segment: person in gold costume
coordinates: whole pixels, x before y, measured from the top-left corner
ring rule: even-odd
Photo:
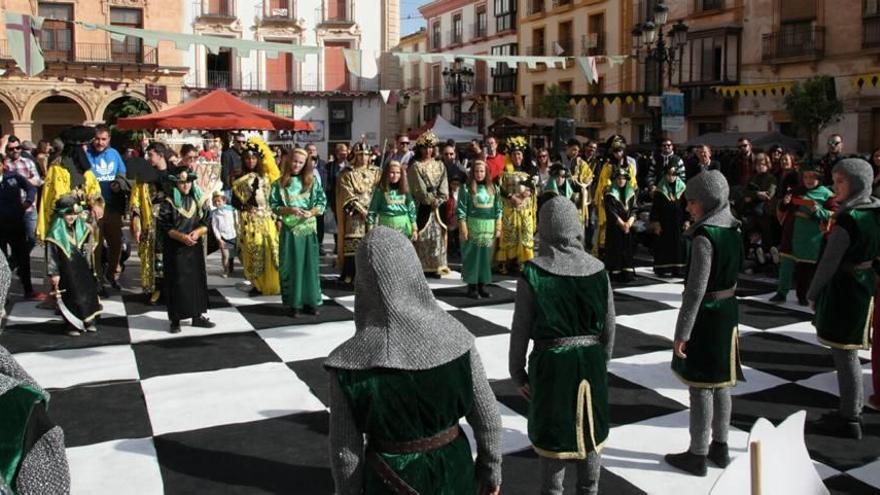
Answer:
[[[159,301],[162,284],[163,270],[161,236],[157,236],[155,226],[158,207],[165,199],[169,188],[165,177],[168,172],[168,164],[166,158],[169,154],[164,143],[154,142],[146,148],[146,159],[155,174],[137,178],[132,188],[129,204],[131,213],[131,234],[137,244],[137,250],[141,265],[141,285],[144,293],[149,295],[151,304],[155,304]]]
[[[370,165],[371,150],[363,143],[356,143],[352,148],[350,165],[339,173],[336,184],[336,205],[335,210],[337,217],[337,264],[341,271],[340,279],[346,284],[352,284],[355,276],[355,255],[361,240],[367,233],[367,218],[374,189],[381,178],[381,168]]]
[[[628,176],[629,185],[634,191],[638,191],[636,175],[636,163],[634,159],[626,155],[626,141],[621,135],[613,135],[607,141],[607,155],[600,170],[598,180],[596,185],[594,203],[596,207],[598,224],[596,241],[593,245],[593,255],[598,256],[604,250],[606,234],[606,222],[605,197],[612,184],[612,179],[620,170]]]
[[[499,273],[506,274],[511,263],[516,263],[516,267],[521,270],[523,264],[534,257],[534,240],[537,206],[535,186],[531,176],[525,164],[524,154],[529,144],[524,137],[514,137],[507,140],[507,151],[510,159],[498,179],[501,193],[502,208],[501,234],[496,255],[496,261],[499,266]]]
[[[439,140],[433,132],[427,131],[417,139],[414,155],[407,168],[407,178],[417,209],[418,238],[414,243],[424,273],[429,277],[438,278],[450,272],[447,263],[447,226],[444,220],[447,216],[447,202],[449,195],[447,173],[445,166],[433,155]]]

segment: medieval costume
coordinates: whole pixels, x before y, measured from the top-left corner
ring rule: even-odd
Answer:
[[[417,207],[417,220],[419,235],[415,245],[424,272],[436,278],[449,272],[447,264],[447,227],[443,219],[446,218],[446,202],[449,196],[446,169],[442,162],[433,157],[433,151],[439,141],[431,131],[427,131],[416,141],[416,153],[406,170],[409,186]]]
[[[291,175],[287,184],[282,184],[284,177],[273,184],[269,203],[274,214],[282,220],[280,239],[279,268],[281,287],[282,303],[292,309],[294,316],[300,309],[310,314],[317,314],[317,309],[322,303],[320,276],[319,248],[317,238],[317,218],[322,215],[326,206],[326,197],[318,177],[309,174],[312,183],[305,185],[303,181],[303,173]],[[288,209],[298,209],[300,214],[294,214]],[[304,166],[312,166],[309,162]]]
[[[331,467],[337,493],[385,494],[389,493],[456,494],[475,494],[481,487],[493,489],[501,484],[501,422],[495,397],[489,385],[471,334],[463,325],[439,307],[421,273],[422,267],[409,240],[394,230],[379,225],[361,241],[357,256],[358,274],[355,284],[355,335],[332,352],[325,363],[330,373],[330,441]],[[464,416],[473,429],[477,447],[476,461],[472,456],[468,440],[458,424]]]
[[[608,148],[608,154],[600,170],[595,190],[595,202],[598,218],[596,240],[593,244],[593,254],[595,255],[605,248],[606,224],[606,209],[604,203],[607,191],[611,185],[613,177],[622,169],[629,177],[629,184],[633,191],[638,189],[636,178],[637,171],[635,159],[625,155],[626,141],[622,136],[616,135],[609,138],[607,142]]]
[[[264,150],[256,143],[252,141],[242,147],[242,163],[257,159],[257,165],[250,169],[245,165],[243,169],[244,175],[233,181],[233,206],[240,211],[238,241],[240,254],[244,271],[244,276],[253,286],[254,291],[264,295],[272,295],[280,293],[280,286],[278,268],[278,234],[274,218],[268,202],[273,180],[268,172],[267,163],[275,164],[271,154],[266,155]]]
[[[610,429],[607,364],[611,357],[615,331],[615,315],[612,289],[602,263],[584,251],[581,241],[583,231],[577,210],[570,201],[557,197],[549,200],[540,211],[538,227],[539,255],[526,265],[518,284],[509,353],[509,371],[515,383],[528,392],[528,432],[530,440],[541,461],[542,493],[562,495],[566,461],[577,461],[578,494],[597,494],[600,468],[599,456]],[[535,341],[525,372],[526,354],[529,339]]]
[[[683,234],[684,228],[688,218],[686,210],[686,200],[684,196],[686,186],[681,177],[684,168],[678,169],[672,162],[659,178],[651,206],[650,221],[656,237],[653,252],[654,263],[653,270],[659,276],[681,276],[685,266],[686,250]]]
[[[823,248],[821,258],[807,296],[810,301],[814,301],[816,311],[813,323],[816,328],[818,341],[830,347],[834,359],[840,393],[840,406],[837,412],[823,415],[817,426],[825,433],[858,439],[862,437],[861,414],[864,398],[861,365],[857,351],[869,349],[877,274],[874,267],[880,254],[880,199],[871,196],[873,175],[870,165],[862,159],[843,159],[835,165],[832,173],[841,175],[848,184],[848,196],[839,198],[839,210],[834,214],[832,230]]]
[[[413,197],[407,192],[401,194],[400,187],[401,181],[394,184],[388,184],[387,192],[380,186],[376,186],[372,196],[367,217],[367,229],[380,225],[391,228],[411,239],[417,226],[416,206]]]
[[[668,454],[665,458],[670,465],[698,476],[705,476],[707,472],[707,459],[723,469],[729,462],[727,440],[731,411],[730,387],[736,386],[739,371],[738,328],[739,311],[735,291],[743,256],[743,245],[738,222],[730,211],[728,182],[721,172],[706,170],[687,182],[686,198],[699,204],[704,214],[685,233],[692,240],[684,292],[675,332],[675,351],[672,362],[672,371],[690,390],[690,446],[688,451],[678,454]]]
[[[352,150],[353,159],[349,163],[338,175],[335,189],[336,199],[335,211],[337,216],[337,263],[341,271],[341,279],[346,284],[352,284],[356,273],[355,258],[359,244],[367,231],[367,218],[374,189],[381,177],[381,168],[369,165],[370,150],[362,143],[356,143]]]
[[[59,198],[56,202],[52,223],[44,238],[47,248],[47,273],[50,278],[63,317],[72,328],[70,335],[77,336],[83,331],[96,332],[95,320],[101,309],[98,293],[98,285],[93,266],[94,261],[95,239],[92,228],[86,223],[86,218],[76,196],[71,193]],[[72,221],[68,221],[64,216],[76,216]]]
[[[633,257],[636,245],[635,233],[632,229],[637,214],[636,203],[636,193],[630,183],[630,176],[623,170],[617,170],[613,178],[613,182],[606,190],[606,194],[603,202],[606,219],[605,251],[604,261],[613,281],[630,282],[635,275],[635,271]],[[622,187],[618,183],[619,179],[627,180]]]
[[[0,424],[0,492],[21,495],[65,495],[70,493],[70,476],[64,442],[64,434],[61,428],[53,423],[48,414],[49,393],[42,389],[30,375],[21,367],[7,350],[0,345]]]
[[[573,199],[578,209],[581,224],[585,226],[589,224],[590,218],[589,219],[590,206],[592,202],[592,197],[589,193],[593,185],[595,179],[592,164],[578,157],[575,159],[575,166],[572,172],[571,180],[582,192]]]
[[[833,192],[821,184],[821,177],[818,170],[808,165],[802,169],[804,180],[816,181],[809,187],[805,184],[795,189],[789,203],[779,202],[778,213],[785,219],[790,218],[792,235],[784,237],[780,256],[783,260],[794,264],[794,277],[798,302],[802,305],[807,306],[807,294],[819,257],[825,230],[825,226],[831,217],[834,205]],[[776,296],[770,300],[774,302],[784,301],[790,288],[790,279],[786,281],[781,277]]]
[[[145,169],[143,174],[135,179],[132,189],[129,203],[133,228],[139,230],[139,235],[137,239],[137,251],[141,266],[141,285],[144,293],[150,295],[150,301],[157,302],[163,285],[162,236],[157,236],[155,225],[159,207],[165,200],[170,189],[169,182],[166,177],[168,171],[149,168],[150,174]]]
[[[468,286],[468,295],[475,298],[491,296],[484,286],[492,282],[492,263],[495,241],[500,233],[502,211],[500,198],[496,189],[489,179],[487,170],[485,179],[480,183],[474,181],[459,189],[456,215],[462,237],[462,279]]]
[[[165,292],[167,296],[167,308],[171,334],[180,332],[180,320],[191,318],[193,327],[211,328],[216,325],[203,316],[208,310],[208,293],[204,246],[210,215],[208,199],[193,182],[197,177],[184,168],[172,172],[167,177],[175,186],[169,197],[159,206],[156,226],[158,234],[163,237],[163,258],[165,265]],[[194,237],[194,242],[187,242]]]
[[[498,180],[502,204],[501,235],[497,250],[496,258],[500,273],[507,274],[508,263],[515,262],[520,270],[523,263],[534,258],[534,240],[537,206],[536,190],[530,174],[522,169],[522,155],[527,148],[527,141],[521,137],[514,137],[507,140],[508,156],[519,155],[520,164],[509,160]]]

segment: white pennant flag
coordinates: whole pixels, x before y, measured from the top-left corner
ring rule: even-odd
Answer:
[[[379,90],[379,92],[385,104],[388,104],[389,98],[391,94],[391,90]]]
[[[565,49],[557,42],[554,41],[553,46],[555,56],[559,56],[565,53]]]

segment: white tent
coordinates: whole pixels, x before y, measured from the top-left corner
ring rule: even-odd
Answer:
[[[431,129],[441,142],[451,139],[458,143],[468,142],[474,139],[482,140],[482,135],[476,132],[466,130],[455,126],[440,115],[437,115]]]

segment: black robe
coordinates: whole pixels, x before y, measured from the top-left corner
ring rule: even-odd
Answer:
[[[201,236],[195,245],[188,246],[170,237],[168,233],[174,229],[186,235],[201,227],[208,227],[208,211],[203,204],[198,204],[192,193],[182,198],[180,208],[175,207],[171,196],[160,205],[157,222],[158,231],[163,241],[164,280],[168,314],[172,322],[198,317],[204,314],[208,308],[207,280],[204,247],[205,235]]]
[[[631,188],[626,187],[623,200],[615,193],[620,189],[613,185],[606,194],[604,203],[607,219],[604,258],[606,268],[612,276],[618,276],[623,273],[634,274],[633,256],[635,245],[635,232],[633,227],[628,234],[623,231],[617,221],[618,218],[625,222],[636,214],[636,198],[635,193]]]
[[[90,233],[78,247],[71,244],[70,255],[52,241],[46,243],[51,266],[49,272],[57,272],[60,278],[58,288],[61,292],[61,299],[65,306],[75,317],[85,324],[93,321],[100,311],[101,307],[98,295],[98,284],[91,264],[93,246]]]
[[[688,217],[686,211],[686,200],[682,190],[676,199],[673,194],[665,194],[659,188],[653,197],[653,201],[650,216],[651,223],[658,223],[661,228],[661,234],[655,239],[654,250],[654,273],[663,273],[680,274],[684,269],[686,261],[686,247],[683,235],[683,226]]]

